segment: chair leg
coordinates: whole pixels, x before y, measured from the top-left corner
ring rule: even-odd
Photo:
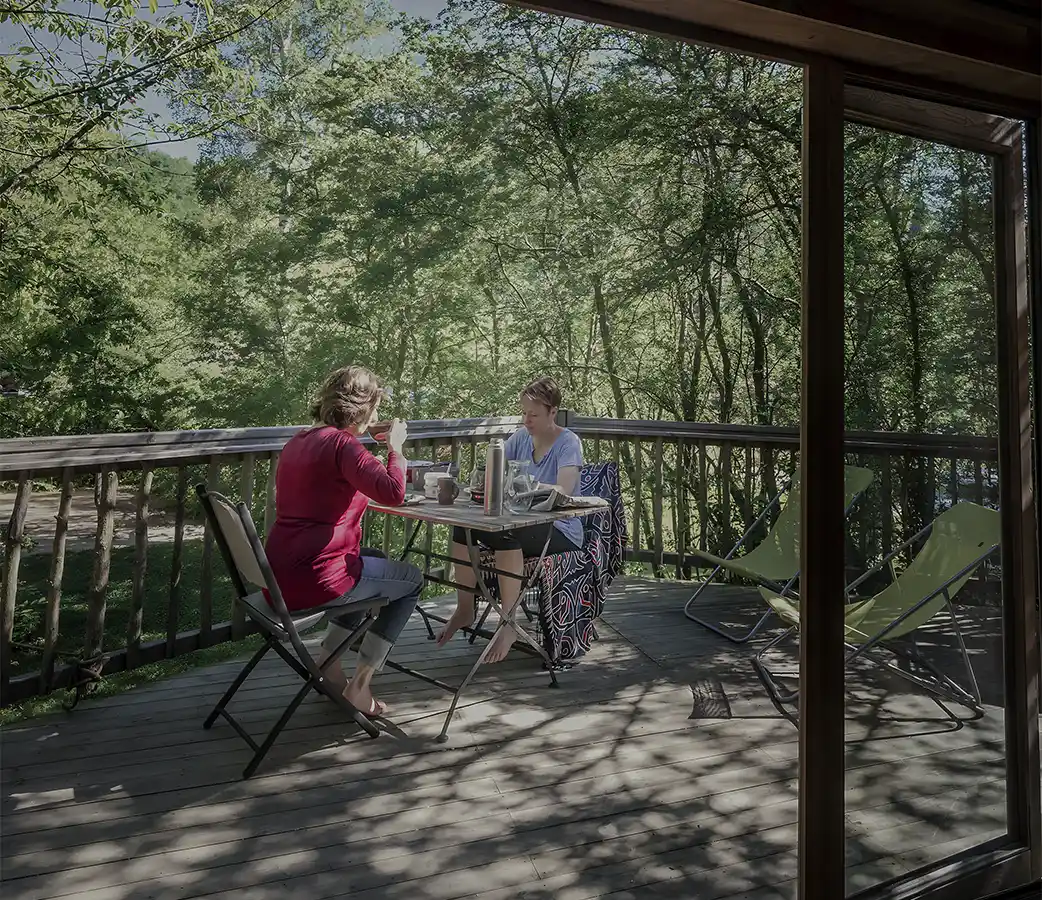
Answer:
[[[899,658],[906,659],[933,677],[928,678],[913,671],[906,671],[893,662],[881,664],[887,669],[903,679],[921,688],[928,693],[941,699],[957,703],[967,708],[978,717],[984,714],[984,710],[979,697],[972,694],[927,660],[917,653],[913,654],[892,645],[881,645],[888,651]],[[968,668],[975,689],[976,685],[972,670]],[[964,661],[969,668],[969,657],[964,657]]]
[[[245,768],[243,774],[244,779],[250,778],[294,713],[313,686],[310,679],[298,692],[283,713],[275,725],[269,732],[266,738],[256,751],[250,762]]]
[[[949,612],[972,689],[972,695],[978,707],[983,711],[982,702],[982,697],[963,636],[962,631],[953,607],[950,597],[946,597]]]
[[[735,644],[743,644],[748,642],[756,636],[764,625],[771,618],[772,612],[769,608],[758,621],[745,634],[736,634],[723,628],[720,624],[709,621],[691,612],[692,605],[712,582],[720,570],[719,566],[701,584],[693,595],[689,598],[684,607],[684,615],[690,620]]]
[[[790,628],[773,639],[756,654],[753,659],[753,664],[761,680],[775,702],[780,707],[787,703],[792,703],[798,700],[800,690],[790,691],[784,688],[770,670],[764,661],[767,653],[795,634],[796,628]]]
[[[272,649],[273,639],[266,634],[264,643],[249,661],[229,687],[204,722],[203,728],[208,730],[212,727],[216,720],[222,713],[237,691],[264,656]]]
[[[468,638],[468,642],[473,644],[491,611],[492,611],[492,606],[490,603],[486,603],[484,610],[474,626]]]
[[[420,615],[428,634],[428,640],[435,640],[436,638],[430,622],[431,616],[422,606],[418,605],[416,608]]]

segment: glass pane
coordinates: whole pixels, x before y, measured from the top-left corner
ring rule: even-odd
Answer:
[[[849,515],[847,620],[849,640],[846,703],[846,782],[848,893],[914,870],[1006,833],[998,470],[996,464],[998,416],[992,162],[988,156],[850,124],[846,136],[847,429],[852,432],[876,432],[874,448],[854,439],[848,447],[848,463],[869,468],[874,478]]]

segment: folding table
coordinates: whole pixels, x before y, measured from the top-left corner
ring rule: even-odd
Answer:
[[[414,550],[414,543],[421,524],[442,525],[464,529],[470,564],[475,572],[476,592],[501,616],[499,625],[493,633],[478,632],[489,638],[488,643],[461,683],[453,691],[453,699],[437,741],[446,741],[448,728],[460,697],[485,659],[494,639],[501,629],[512,627],[525,650],[542,659],[549,673],[552,686],[557,686],[557,678],[550,658],[543,647],[515,621],[522,604],[520,598],[528,587],[532,577],[539,572],[548,547],[551,534],[549,530],[536,566],[532,567],[528,576],[519,576],[482,566],[480,551],[473,538],[473,532],[506,532],[530,526],[549,524],[559,520],[580,517],[604,511],[602,507],[560,509],[549,512],[505,513],[499,516],[485,516],[482,506],[461,495],[453,504],[441,504],[432,499],[409,500],[401,506],[387,506],[370,502],[369,510],[412,520],[413,524],[407,536],[402,558],[413,552],[422,553],[425,557],[458,563],[466,562],[427,550]],[[492,595],[482,577],[482,569],[518,579],[521,583],[518,601],[508,614],[504,612],[498,598]],[[428,620],[444,623],[445,619],[418,607],[430,637],[434,636]],[[452,587],[462,587],[454,581],[426,575],[428,581]]]

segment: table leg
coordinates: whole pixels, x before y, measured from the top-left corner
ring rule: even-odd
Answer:
[[[461,695],[485,660],[499,632],[505,628],[512,628],[515,634],[534,649],[543,660],[551,677],[551,686],[557,687],[558,683],[551,659],[543,647],[515,622],[516,616],[522,602],[521,598],[532,577],[520,576],[521,584],[517,601],[508,613],[504,611],[501,604],[494,598],[481,577],[480,554],[473,541],[471,529],[467,527],[465,531],[468,554],[475,576],[476,583],[484,600],[493,608],[500,617],[500,623],[493,635],[455,693],[441,731],[436,739],[439,743],[446,741],[449,725]],[[533,573],[538,572],[546,555],[552,534],[548,531],[547,537],[536,565],[533,569]]]

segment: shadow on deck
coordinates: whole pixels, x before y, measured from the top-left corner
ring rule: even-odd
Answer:
[[[398,900],[643,898],[785,898],[795,896],[797,731],[769,702],[750,662],[752,647],[734,647],[684,619],[681,611],[688,587],[622,578],[614,585],[597,645],[552,691],[535,661],[518,653],[480,675],[464,699],[446,745],[433,742],[450,698],[399,674],[378,675],[379,695],[392,704],[391,718],[405,736],[367,740],[317,696],[306,701],[252,780],[239,780],[249,751],[223,722],[207,733],[200,724],[242,662],[199,670],[3,732],[2,873],[5,900],[139,900],[331,898]],[[994,695],[984,717],[972,722],[963,710],[946,711],[899,678],[860,675],[850,679],[847,758],[848,870],[852,890],[897,875],[1005,832],[1002,714]],[[231,707],[257,734],[267,730],[300,682],[274,658],[257,669]],[[480,649],[456,638],[443,652],[433,648],[416,616],[396,649],[395,659],[449,680],[461,678]],[[998,686],[995,611],[972,609],[971,644],[985,691]],[[722,614],[755,617],[757,597],[725,587],[713,596]],[[940,633],[931,648],[943,656],[950,651]]]

